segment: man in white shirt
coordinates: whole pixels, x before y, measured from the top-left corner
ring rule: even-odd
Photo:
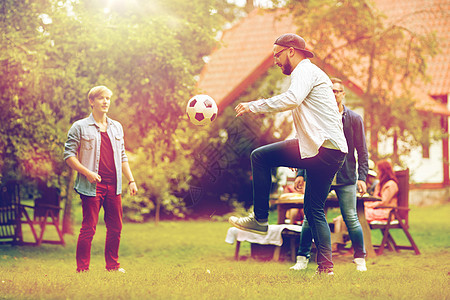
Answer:
[[[285,75],[291,75],[291,85],[286,92],[268,99],[262,99],[237,105],[235,109],[238,116],[248,113],[259,113],[278,112],[292,110],[293,119],[296,131],[296,139],[284,141],[260,147],[252,152],[251,156],[253,183],[254,214],[244,218],[230,217],[229,222],[234,226],[240,229],[261,234],[267,234],[268,225],[269,198],[271,182],[271,169],[280,166],[306,169],[308,176],[305,190],[304,207],[318,252],[317,258],[318,268],[317,273],[333,275],[333,268],[330,231],[324,212],[324,205],[334,176],[344,162],[348,149],[343,130],[342,117],[338,110],[329,77],[309,60],[314,54],[306,49],[304,39],[295,34],[288,33],[281,36],[274,42],[273,53],[276,65],[280,67]]]

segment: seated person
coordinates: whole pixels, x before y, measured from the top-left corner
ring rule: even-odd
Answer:
[[[287,210],[285,218],[286,217],[290,222],[290,224],[299,224],[301,225],[304,218],[304,213],[303,209],[297,208],[294,208]],[[303,184],[303,188],[299,191],[295,189],[294,185],[286,185],[283,190],[283,194],[292,193],[299,194],[297,193],[304,194],[304,186]]]
[[[380,202],[365,202],[365,216],[368,222],[377,221],[387,221],[389,215],[390,209],[386,208],[387,209],[382,208],[378,209],[375,207],[384,206],[397,206],[398,182],[392,167],[391,163],[386,160],[382,160],[377,163],[378,173],[380,182],[375,188],[374,192],[374,196],[382,198]]]
[[[289,219],[289,223],[292,224],[297,225],[301,225],[303,221],[304,217],[304,214],[303,209],[295,208],[290,208],[286,213],[286,219]]]

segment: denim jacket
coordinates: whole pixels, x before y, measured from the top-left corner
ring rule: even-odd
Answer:
[[[369,170],[368,163],[368,152],[366,144],[363,121],[361,116],[344,106],[343,119],[343,123],[344,133],[347,141],[348,149],[348,153],[343,165],[336,175],[336,184],[351,185],[356,184],[357,180],[365,181]],[[299,169],[297,175],[305,177],[305,169]],[[358,168],[356,171],[356,166],[355,149],[356,149],[358,160]]]
[[[99,169],[101,136],[100,129],[93,117],[92,112],[89,117],[75,122],[70,129],[68,133],[68,138],[65,143],[64,154],[64,161],[73,156],[78,158],[81,164],[93,172],[98,173]],[[116,190],[116,194],[121,194],[122,190],[122,162],[128,161],[124,145],[124,137],[122,125],[118,122],[107,117],[107,133],[111,141],[114,155],[114,162],[116,170],[117,185]],[[76,179],[74,189],[79,193],[88,196],[96,196],[96,183],[90,183],[84,175],[78,173]]]

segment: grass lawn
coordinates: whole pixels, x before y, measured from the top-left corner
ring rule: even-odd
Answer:
[[[312,262],[306,271],[289,271],[292,262],[262,262],[249,259],[234,262],[234,246],[223,242],[229,226],[228,222],[198,221],[161,222],[157,227],[153,223],[143,224],[124,224],[120,252],[120,262],[128,273],[105,272],[104,267],[104,252],[105,226],[99,223],[92,247],[91,269],[89,273],[76,274],[75,258],[76,236],[65,235],[67,246],[44,245],[40,247],[0,245],[0,299],[295,299],[304,298],[327,299],[450,299],[449,277],[450,267],[450,220],[450,204],[436,207],[414,207],[410,214],[411,232],[422,253],[418,257],[411,251],[396,253],[386,251],[384,255],[368,260],[368,272],[357,273],[350,257],[335,257],[335,278],[312,277],[317,266]],[[241,246],[241,255],[250,255],[250,246],[244,242]],[[381,241],[381,234],[373,232],[374,243]]]

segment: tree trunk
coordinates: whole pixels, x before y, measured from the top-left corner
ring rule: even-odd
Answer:
[[[254,5],[254,1],[252,0],[247,0],[246,3],[245,7],[245,11],[248,13],[252,11],[252,9],[253,11],[255,7]]]
[[[374,121],[371,122],[372,126],[370,128],[370,148],[371,158],[372,160],[377,161],[379,157],[378,152],[378,130],[376,129],[374,125],[373,127]]]
[[[155,225],[158,226],[160,218],[160,213],[161,201],[159,198],[156,200],[156,204],[155,221]]]
[[[74,178],[73,180],[74,171],[70,168],[69,175],[69,180],[66,193],[65,205],[64,210],[63,219],[62,230],[63,234],[69,234],[73,235],[74,233],[73,227],[72,206],[72,202],[74,187]]]
[[[366,102],[365,109],[365,115],[368,116],[369,122],[370,142],[370,146],[369,150],[371,154],[371,159],[377,161],[378,159],[378,130],[376,122],[376,118],[375,114],[376,110],[376,105],[374,97],[372,95],[372,82],[374,70],[375,44],[373,45],[370,57],[368,73],[367,85],[366,94],[367,98],[371,100]]]
[[[393,138],[393,148],[392,161],[393,165],[397,164],[397,165],[399,164],[398,147],[398,134],[396,129],[394,129]]]

